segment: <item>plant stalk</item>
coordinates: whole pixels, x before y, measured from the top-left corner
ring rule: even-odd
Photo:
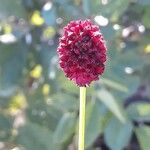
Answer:
[[[85,133],[85,115],[86,101],[86,87],[80,87],[80,101],[79,116],[79,133],[78,146],[78,150],[84,150]]]

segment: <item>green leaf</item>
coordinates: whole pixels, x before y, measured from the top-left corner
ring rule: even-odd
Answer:
[[[148,116],[146,117],[150,116],[150,104],[148,103],[149,104],[144,104],[140,103],[142,104],[137,104],[137,109],[139,113],[140,116]]]
[[[142,21],[145,26],[145,27],[150,28],[149,15],[150,17],[150,7],[146,7],[145,12],[142,18]]]
[[[61,16],[65,17],[63,24],[66,25],[69,21],[73,19],[73,20],[78,19],[84,18],[83,17],[84,15],[82,10],[81,9],[81,8],[74,4],[75,3],[71,0],[72,1],[68,0],[70,1],[62,0],[58,0],[54,1],[59,4],[55,4],[58,5],[57,10],[57,16]]]
[[[59,122],[57,126],[55,131],[54,132],[54,141],[56,141],[58,143],[62,143],[67,141],[73,134],[75,130],[76,122],[77,120],[75,115],[70,113],[65,113]]]
[[[22,145],[25,149],[30,150],[53,150],[51,149],[56,150],[60,150],[60,145],[58,144],[56,145],[53,141],[53,133],[49,130],[40,126],[39,125],[28,122],[27,124],[19,129],[19,134],[17,138],[17,144]]]
[[[102,89],[96,92],[96,94],[98,99],[103,102],[110,111],[117,117],[120,121],[125,122],[125,118],[121,110],[120,111],[120,107],[119,105],[116,101],[114,97],[113,97],[111,93],[104,89]]]
[[[137,103],[136,105],[134,104],[130,105],[126,108],[126,110],[127,114],[129,119],[134,119],[138,117],[139,117],[139,113],[137,107]]]
[[[0,19],[6,19],[6,17],[11,16],[13,16],[21,18],[21,17],[26,18],[26,15],[25,10],[22,4],[22,1],[20,0],[12,0],[14,1],[6,0],[0,0],[0,5],[1,3],[0,8],[0,12],[1,16],[0,14]]]
[[[128,0],[124,1],[125,0],[117,0],[115,1],[112,0],[108,1],[107,5],[100,5],[99,9],[101,13],[102,14],[106,17],[110,17],[109,18],[113,20],[111,21],[118,21],[119,17],[124,11],[127,7],[129,3]]]
[[[145,64],[142,68],[140,73],[140,77],[141,81],[145,82],[150,83],[150,75],[149,77],[150,71],[150,64],[146,63],[148,64]]]
[[[28,117],[32,123],[35,123],[48,128],[51,130],[53,130],[55,129],[57,124],[62,116],[62,112],[61,110],[56,108],[52,103],[58,103],[55,100],[54,102],[50,99],[52,98],[46,100],[43,95],[42,93],[42,89],[40,88],[38,88],[35,92],[34,94],[30,95],[31,94],[27,95],[27,97],[28,107],[26,111]]]
[[[53,78],[55,78],[56,61],[57,58],[56,57],[56,45],[55,41],[53,41],[55,45],[50,47],[49,46],[48,44],[42,43],[40,48],[40,52],[39,50],[37,54],[37,52],[33,55],[37,55],[37,58],[39,62],[42,66],[43,68],[43,72],[45,73],[46,77],[46,79],[51,72],[53,72],[54,73]]]
[[[109,123],[104,133],[104,137],[107,144],[111,150],[121,150],[129,143],[132,133],[132,128],[133,128],[131,123],[127,122],[128,123],[123,124],[116,119],[117,118],[112,118],[112,119]]]
[[[105,78],[101,78],[100,82],[101,82],[107,86],[113,89],[115,89],[122,92],[126,92],[124,93],[128,92],[128,88],[125,86],[119,83],[112,80],[107,79]]]
[[[42,17],[44,18],[45,22],[47,25],[51,25],[52,26],[56,24],[56,10],[54,6],[49,10],[44,10],[43,8],[42,13]]]
[[[133,120],[149,120],[150,118],[150,104],[145,103],[141,103],[137,102],[139,103],[134,103],[130,105],[126,108],[126,111],[128,115],[128,119],[129,118]]]
[[[11,120],[9,116],[3,115],[1,113],[0,118],[0,140],[3,140],[9,138],[11,133],[12,124]]]
[[[137,127],[135,131],[140,144],[142,150],[149,150],[150,146],[150,127],[146,126],[142,126],[138,128]]]
[[[87,109],[86,112],[86,122],[85,139],[85,147],[87,148],[91,146],[92,146],[93,143],[97,137],[101,134],[103,130],[103,126],[107,118],[105,114],[106,110],[106,109],[100,106],[103,106],[99,104],[99,101],[93,101],[89,102],[86,108]]]
[[[84,13],[88,16],[90,13],[90,9],[91,5],[90,4],[90,0],[83,0],[83,4],[82,5]]]
[[[59,86],[64,90],[69,93],[77,94],[77,96],[79,92],[79,88],[72,82],[69,82],[71,81],[67,79],[62,71],[60,72],[59,73],[58,82],[61,83],[59,82],[64,83]]]
[[[146,5],[150,5],[150,1],[148,0],[139,0],[137,1],[139,4]]]
[[[63,93],[59,93],[55,95],[51,98],[54,100],[53,106],[60,110],[65,111],[73,111],[78,110],[79,102],[79,101],[75,96],[68,93],[68,94]]]
[[[106,41],[111,42],[114,38],[114,36],[116,33],[112,26],[108,24],[106,27],[101,27],[101,31],[103,34]],[[111,53],[110,51],[109,53]]]
[[[1,57],[0,64],[1,69],[0,72],[0,90],[6,90],[11,88],[17,85],[22,78],[24,66],[26,62],[28,49],[27,50],[27,46],[23,40],[19,40],[17,43],[5,45],[6,44],[1,44],[0,50],[1,54],[0,59]]]

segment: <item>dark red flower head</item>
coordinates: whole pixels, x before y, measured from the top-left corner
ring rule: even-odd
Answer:
[[[105,66],[104,63],[106,60],[106,48],[105,43],[103,39],[103,37],[98,26],[94,25],[90,20],[87,20],[83,21],[80,20],[76,21],[71,21],[68,25],[64,27],[64,33],[59,42],[59,46],[57,50],[59,55],[59,63],[66,76],[71,80],[72,80],[79,86],[85,86],[89,85],[92,81],[97,80],[99,79],[99,75],[101,75],[104,71]]]

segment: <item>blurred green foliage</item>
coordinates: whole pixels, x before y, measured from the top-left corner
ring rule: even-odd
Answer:
[[[58,65],[58,58],[56,51],[58,44],[58,39],[62,33],[62,28],[71,20],[88,18],[99,25],[105,38],[108,49],[108,58],[105,72],[99,81],[95,82],[88,88],[86,118],[86,130],[85,145],[87,150],[95,150],[98,148],[104,150],[149,150],[150,146],[150,49],[150,0],[137,0],[133,1],[127,0],[34,0],[0,0],[0,150],[76,150],[78,127],[78,111],[79,103],[78,88],[72,82],[67,80]]]

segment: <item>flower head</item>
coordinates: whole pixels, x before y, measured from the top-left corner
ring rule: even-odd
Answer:
[[[98,26],[94,25],[90,20],[80,21],[82,20],[79,20],[75,21],[71,21],[68,25],[64,27],[64,33],[59,42],[59,46],[57,50],[59,55],[59,63],[66,76],[67,77],[71,80],[72,80],[79,86],[85,86],[89,85],[92,81],[100,79],[99,78],[99,74],[100,76],[103,72],[105,67],[104,63],[106,60],[106,47],[104,42],[103,37]]]

